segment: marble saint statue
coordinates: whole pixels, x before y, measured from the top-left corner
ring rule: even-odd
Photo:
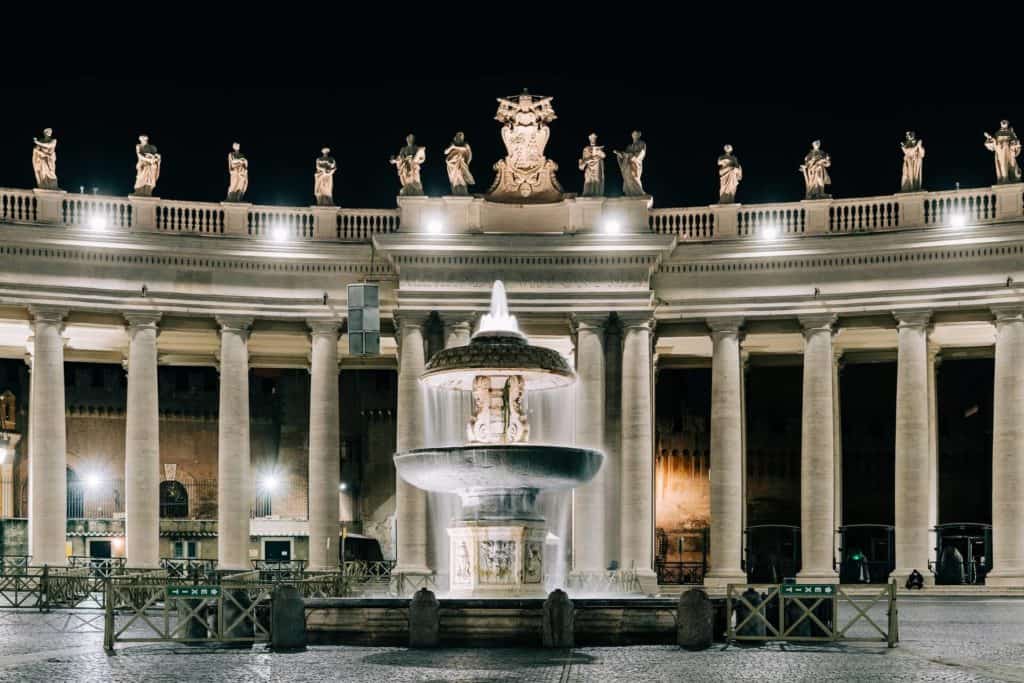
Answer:
[[[226,201],[231,202],[241,202],[248,187],[248,162],[245,156],[240,151],[240,143],[234,142],[232,146],[232,150],[228,155],[229,186]]]
[[[923,160],[925,153],[922,140],[918,139],[913,131],[907,131],[901,145],[904,158],[901,185],[901,192],[917,192],[922,190]]]
[[[588,137],[589,145],[584,148],[578,163],[579,169],[583,172],[584,178],[582,197],[600,197],[604,195],[604,164],[606,156],[603,146],[597,144],[597,133],[591,133]]]
[[[646,143],[641,140],[641,131],[632,131],[632,142],[623,150],[616,150],[615,152],[623,179],[623,195],[628,196],[644,196],[645,192],[642,186],[643,163],[646,155]]]
[[[420,174],[420,168],[425,160],[425,147],[416,145],[414,134],[409,134],[406,138],[406,145],[402,147],[397,155],[390,158],[390,163],[396,166],[401,186],[399,196],[420,196],[424,195]]]
[[[831,166],[830,156],[821,150],[821,140],[814,140],[810,151],[805,155],[804,163],[798,167],[804,178],[806,191],[805,198],[809,200],[830,198],[832,196],[824,191],[826,186],[832,183],[827,169]]]
[[[44,128],[42,138],[34,138],[34,147],[32,155],[32,163],[35,174],[37,187],[41,189],[55,190],[59,189],[56,172],[56,151],[57,139],[51,136],[53,132],[51,128]]]
[[[1021,151],[1021,143],[1007,120],[1001,120],[1000,128],[994,136],[985,132],[985,148],[994,153],[994,159],[996,171],[997,184],[1021,182],[1021,172],[1017,159]]]
[[[159,177],[162,159],[155,145],[150,144],[148,135],[139,135],[139,142],[135,147],[137,158],[135,186],[133,196],[151,196]]]
[[[729,204],[734,203],[739,183],[742,179],[742,168],[737,158],[733,153],[733,148],[729,143],[723,146],[723,154],[719,156],[717,161],[720,184],[719,197],[719,204]]]
[[[456,133],[450,145],[444,150],[446,167],[453,195],[460,196],[468,195],[468,185],[475,185],[475,180],[470,171],[469,165],[472,160],[472,151],[470,145],[466,142],[464,133],[460,131]]]
[[[334,175],[337,169],[337,162],[330,154],[330,148],[324,147],[321,151],[321,156],[315,161],[314,192],[317,206],[334,206],[333,185]]]

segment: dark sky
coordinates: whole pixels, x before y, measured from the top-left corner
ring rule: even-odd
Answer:
[[[239,140],[250,162],[249,201],[270,204],[311,204],[313,162],[321,146],[330,146],[340,165],[335,197],[345,206],[392,207],[399,184],[388,161],[411,131],[428,150],[423,185],[434,196],[448,189],[441,153],[455,131],[464,130],[475,154],[473,169],[482,193],[494,178],[490,166],[503,155],[494,97],[529,91],[553,96],[556,113],[547,155],[560,165],[559,179],[569,192],[581,189],[576,160],[591,130],[611,150],[625,146],[633,127],[642,130],[649,149],[644,182],[658,206],[708,204],[716,199],[715,160],[724,142],[733,144],[745,170],[738,200],[745,203],[800,200],[803,186],[797,167],[815,137],[832,156],[832,193],[837,197],[892,193],[899,188],[901,157],[898,145],[905,130],[914,128],[926,143],[924,187],[935,190],[992,184],[992,156],[982,147],[982,132],[994,130],[1003,116],[1024,127],[1024,96],[1018,78],[1020,54],[1007,63],[984,42],[986,35],[965,23],[957,42],[921,41],[908,48],[896,17],[887,17],[852,35],[836,33],[842,21],[827,19],[828,31],[804,35],[763,30],[737,35],[718,24],[693,21],[662,37],[657,18],[648,13],[635,33],[627,25],[603,24],[588,43],[584,19],[564,30],[552,27],[535,36],[489,32],[461,43],[442,23],[408,29],[397,18],[331,28],[318,37],[315,22],[292,35],[283,27],[275,39],[243,31],[154,34],[154,49],[140,50],[131,33],[122,41],[56,42],[44,62],[21,61],[0,84],[0,187],[31,187],[31,138],[50,125],[58,138],[58,172],[63,189],[127,195],[133,182],[135,136],[146,131],[165,159],[156,194],[164,198],[221,201],[227,188],[225,157],[232,141]],[[622,190],[618,170],[608,159],[608,194]],[[391,37],[361,35],[379,29]]]

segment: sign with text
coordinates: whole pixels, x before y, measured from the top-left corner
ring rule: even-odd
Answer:
[[[833,584],[782,584],[780,593],[784,596],[813,596],[826,597],[834,595],[837,587]]]
[[[168,597],[189,597],[202,598],[219,597],[221,588],[217,586],[194,585],[196,586],[167,586],[167,593]]]

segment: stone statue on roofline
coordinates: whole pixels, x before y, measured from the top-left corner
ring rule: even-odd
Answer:
[[[464,133],[460,131],[456,133],[450,145],[444,150],[446,167],[453,195],[460,196],[468,195],[468,185],[475,185],[475,180],[470,171],[469,165],[472,160],[472,152],[470,145],[466,142]]]
[[[229,186],[226,201],[231,202],[241,202],[248,187],[248,162],[245,156],[240,151],[240,143],[234,142],[232,146],[232,150],[228,155]]]
[[[805,183],[805,196],[806,200],[827,199],[832,196],[824,191],[827,185],[831,185],[831,180],[827,169],[831,166],[830,156],[821,150],[821,140],[814,140],[810,150],[805,156],[804,163],[798,167],[803,176]]]
[[[397,155],[390,158],[390,163],[396,166],[401,186],[399,196],[424,196],[420,173],[420,168],[425,160],[425,147],[416,145],[414,134],[409,134],[406,138],[406,145],[402,147]]]
[[[925,151],[923,141],[919,139],[913,131],[907,131],[901,146],[904,157],[901,185],[901,192],[917,192],[922,190],[923,162]]]
[[[314,190],[315,199],[318,206],[333,206],[333,181],[337,166],[337,162],[330,154],[330,148],[324,147],[321,151],[321,156],[315,161]]]
[[[642,185],[643,164],[646,156],[646,143],[642,140],[640,131],[636,130],[631,132],[632,142],[623,150],[616,150],[615,152],[623,180],[623,196],[644,196],[645,192]]]
[[[729,143],[723,146],[723,154],[719,156],[717,161],[720,184],[718,204],[729,204],[734,203],[739,183],[742,179],[742,168],[737,158],[733,153],[733,148]]]
[[[586,197],[600,197],[604,195],[604,186],[605,178],[604,169],[606,154],[603,146],[597,144],[597,133],[591,133],[588,137],[589,145],[584,148],[578,163],[580,169],[584,175],[583,190],[581,196]]]
[[[138,143],[135,148],[137,157],[136,176],[133,195],[148,197],[152,195],[160,173],[162,158],[155,145],[150,144],[148,135],[140,135]]]
[[[34,138],[34,146],[32,156],[32,162],[36,180],[36,185],[38,189],[59,190],[56,171],[56,154],[55,149],[58,141],[52,136],[53,130],[45,127],[41,138]]]
[[[1021,151],[1021,144],[1013,129],[1009,124],[1008,120],[1001,120],[999,129],[994,136],[984,132],[986,149],[993,152],[996,172],[996,180],[997,184],[1021,182],[1021,171],[1017,160]]]

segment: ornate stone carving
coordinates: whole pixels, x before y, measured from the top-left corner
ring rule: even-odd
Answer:
[[[641,131],[634,130],[631,134],[632,142],[623,150],[616,150],[615,153],[623,180],[623,195],[628,196],[644,196],[645,192],[642,186],[643,165],[646,154],[646,144],[641,138]]]
[[[59,190],[56,171],[56,151],[57,139],[52,136],[52,128],[45,128],[41,138],[34,138],[34,146],[32,156],[32,162],[38,189]]]
[[[582,196],[587,197],[598,197],[603,196],[605,179],[604,166],[606,155],[603,146],[597,145],[597,136],[594,132],[588,136],[589,145],[584,148],[578,163],[579,169],[583,171],[584,177]]]
[[[526,542],[525,547],[524,570],[523,582],[528,584],[531,583],[540,583],[543,578],[542,564],[543,552],[543,544],[534,542]]]
[[[151,196],[160,174],[162,159],[155,145],[150,144],[148,135],[139,135],[139,142],[135,147],[137,158],[135,182],[133,196]]]
[[[390,163],[396,166],[397,171],[401,186],[399,196],[420,196],[424,194],[420,174],[420,168],[425,160],[425,147],[415,145],[415,135],[409,134],[406,138],[406,145],[402,147],[397,155],[390,158]]]
[[[227,202],[240,202],[243,198],[248,186],[248,162],[244,154],[240,152],[240,143],[234,142],[232,146],[232,150],[228,155],[227,159],[229,176],[229,186],[227,194]]]
[[[1007,120],[1001,120],[999,129],[995,135],[985,134],[985,148],[993,152],[996,172],[997,184],[1021,182],[1021,171],[1016,158],[1021,154],[1021,143]]]
[[[452,194],[458,196],[464,196],[468,194],[468,185],[475,185],[475,180],[470,171],[469,166],[472,160],[472,151],[470,146],[465,140],[464,133],[460,131],[456,133],[450,145],[444,150],[446,167],[451,187]]]
[[[315,163],[314,186],[314,193],[317,206],[330,206],[334,205],[333,194],[333,183],[334,175],[337,169],[337,162],[330,154],[330,148],[324,147],[321,151],[321,156],[317,158]]]
[[[918,139],[913,131],[907,131],[901,144],[901,148],[904,156],[901,186],[901,192],[916,192],[922,190],[923,162],[925,151],[922,140]]]
[[[494,165],[496,176],[486,198],[492,201],[515,203],[538,203],[559,201],[562,197],[562,189],[555,175],[558,165],[543,156],[550,134],[547,124],[557,118],[551,105],[552,97],[533,96],[525,91],[516,98],[498,98],[499,105],[495,118],[503,125],[501,133],[507,152],[507,156]]]
[[[474,378],[471,393],[472,399],[471,416],[467,425],[467,438],[470,443],[515,443],[528,441],[529,427],[524,405],[525,383],[521,376],[514,375],[503,381],[498,377],[478,376]]]
[[[799,166],[799,171],[803,174],[806,192],[805,198],[809,200],[832,198],[825,191],[825,187],[832,183],[827,169],[831,166],[830,156],[821,150],[821,140],[813,140],[810,151],[805,155],[804,164]]]
[[[717,163],[720,182],[719,204],[729,204],[734,202],[739,183],[742,179],[742,168],[736,156],[733,155],[733,148],[729,143],[723,146],[723,154],[718,157]]]
[[[472,585],[472,569],[468,545],[465,540],[458,540],[455,545],[456,549],[453,573],[452,579],[452,583],[462,585]]]
[[[479,583],[484,584],[516,584],[516,577],[513,570],[516,553],[516,542],[512,540],[484,540],[479,542],[479,555],[478,559],[479,575]]]

